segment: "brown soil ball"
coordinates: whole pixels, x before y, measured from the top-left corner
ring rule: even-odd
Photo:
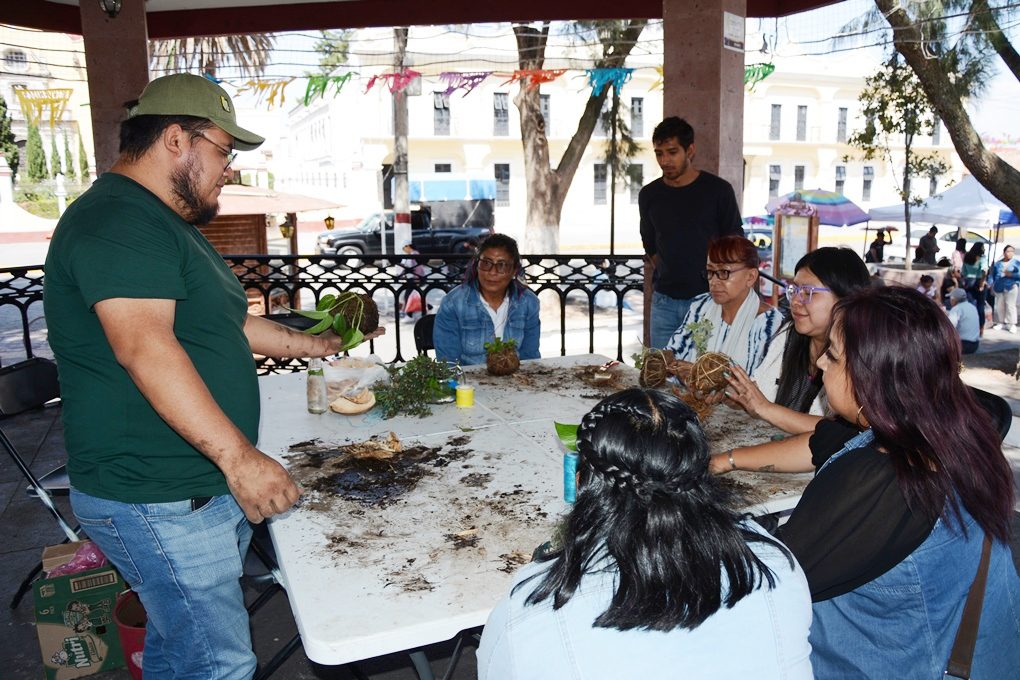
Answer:
[[[371,296],[365,293],[356,293],[356,296],[347,296],[342,303],[334,309],[334,314],[343,316],[350,327],[355,317],[363,304],[362,317],[358,327],[361,332],[367,334],[379,328],[379,313],[378,308]]]
[[[496,352],[492,352],[488,354],[486,359],[487,371],[490,375],[501,376],[510,375],[516,372],[520,366],[520,360],[515,348],[506,348]]]
[[[642,387],[651,388],[657,387],[665,383],[669,375],[668,369],[673,357],[673,353],[667,350],[662,351],[658,350],[649,350],[645,354],[639,376],[639,383]]]
[[[694,362],[689,383],[692,388],[700,392],[709,392],[723,388],[728,384],[724,373],[732,363],[730,358],[724,354],[716,352],[709,352],[702,355]]]

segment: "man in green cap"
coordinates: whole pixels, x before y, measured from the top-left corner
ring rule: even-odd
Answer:
[[[178,74],[152,80],[129,109],[120,131],[120,158],[68,209],[56,227],[46,262],[45,312],[60,373],[72,506],[86,534],[97,543],[139,595],[149,615],[144,652],[147,677],[250,678],[256,666],[239,579],[253,523],[289,510],[301,492],[282,465],[257,449],[260,398],[252,352],[276,357],[326,356],[339,351],[339,338],[302,334],[247,312],[247,296],[234,274],[195,226],[207,223],[218,213],[218,198],[237,149],[254,150],[265,140],[238,125],[230,96],[217,84],[196,75]]]

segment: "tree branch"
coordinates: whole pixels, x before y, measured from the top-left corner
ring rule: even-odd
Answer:
[[[875,0],[877,7],[882,11],[894,32],[894,46],[915,72],[929,100],[943,121],[961,159],[976,179],[994,195],[1005,203],[1015,212],[1020,211],[1020,172],[985,148],[947,74],[943,72],[941,63],[936,59],[927,59],[921,48],[923,37],[919,29],[897,0]]]

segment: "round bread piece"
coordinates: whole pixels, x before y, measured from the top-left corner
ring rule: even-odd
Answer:
[[[376,401],[374,394],[370,389],[366,388],[350,396],[340,396],[330,403],[330,408],[332,411],[346,415],[354,415],[364,413],[371,409],[375,405]]]

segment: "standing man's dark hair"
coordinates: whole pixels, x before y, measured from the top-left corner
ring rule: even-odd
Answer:
[[[672,138],[676,139],[682,147],[687,148],[691,146],[695,140],[694,129],[686,120],[675,116],[671,116],[666,118],[654,128],[652,138],[653,144],[661,144]]]
[[[644,186],[639,194],[640,229],[647,263],[654,268],[654,291],[651,301],[650,345],[663,348],[682,323],[694,297],[708,291],[707,282],[698,274],[704,266],[709,242],[728,235],[743,235],[740,212],[732,185],[711,173],[695,169],[693,162],[696,155],[695,134],[691,125],[682,118],[672,116],[664,119],[653,131],[653,148],[663,176]]]

